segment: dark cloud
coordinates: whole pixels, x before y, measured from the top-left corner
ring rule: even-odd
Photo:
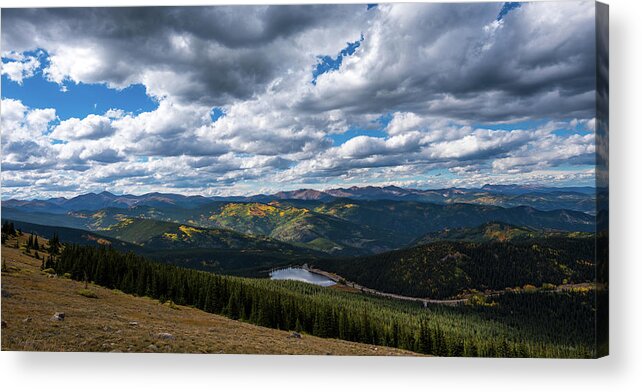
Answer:
[[[104,83],[114,89],[142,83],[159,108],[147,113],[98,114],[57,123],[54,109],[28,108],[17,100],[3,100],[2,181],[18,185],[21,173],[41,175],[23,192],[61,189],[182,190],[248,190],[351,181],[396,181],[423,185],[433,169],[451,172],[439,180],[460,184],[541,179],[584,179],[594,157],[595,139],[583,137],[595,129],[596,70],[603,74],[609,65],[601,58],[596,69],[595,47],[604,48],[604,39],[596,41],[593,2],[528,2],[507,11],[502,3],[418,4],[382,4],[369,11],[362,5],[8,9],[2,12],[2,43],[4,60],[15,63],[3,72],[13,81],[43,76],[54,82]],[[504,131],[480,130],[478,124],[521,121],[525,129]],[[330,72],[318,73],[319,56],[329,56],[334,62]],[[607,100],[607,85],[596,91],[600,102]],[[212,107],[226,113],[212,123]],[[335,56],[359,40],[348,56]],[[569,135],[554,135],[554,129],[572,129]],[[542,120],[562,124],[555,127],[540,127]],[[598,136],[599,151],[605,150],[605,138]],[[41,47],[47,54],[27,53]],[[34,70],[42,63],[42,73]]]
[[[594,101],[585,97],[595,91],[595,23],[592,3],[567,2],[563,3],[527,3],[499,20],[494,19],[501,3],[407,5],[403,12],[394,7],[382,9],[380,17],[367,32],[354,62],[345,64],[341,72],[324,75],[328,83],[318,82],[319,90],[300,98],[299,109],[312,112],[336,109],[359,113],[382,113],[400,110],[446,117],[468,121],[503,121],[520,118],[568,118],[573,116],[590,117],[594,115]],[[347,78],[358,79],[360,84],[351,83]]]
[[[104,82],[120,87],[135,83],[145,83],[149,92],[158,96],[171,95],[173,99],[188,102],[198,101],[211,105],[221,105],[235,99],[245,99],[263,91],[265,85],[292,66],[292,51],[286,39],[294,40],[302,34],[315,28],[344,23],[362,13],[361,7],[312,5],[308,6],[255,6],[102,8],[5,9],[2,16],[2,38],[3,50],[24,51],[42,47],[50,53],[52,62],[51,77],[58,82],[65,75],[73,80],[94,83]],[[69,56],[89,57],[87,66],[83,69],[76,63],[70,72]]]

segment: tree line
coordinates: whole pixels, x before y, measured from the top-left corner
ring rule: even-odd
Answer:
[[[326,338],[336,338],[364,343],[390,346],[440,356],[563,357],[590,357],[593,349],[583,343],[566,345],[553,339],[533,340],[530,332],[519,332],[519,328],[507,328],[480,317],[477,310],[472,308],[450,309],[440,306],[424,309],[417,305],[328,289],[299,282],[275,281],[224,276],[149,261],[132,253],[124,254],[109,248],[65,245],[55,264],[56,274],[68,274],[74,280],[90,280],[99,285],[132,294],[189,306],[262,326],[284,330],[294,330]]]
[[[442,241],[390,252],[347,259],[329,259],[313,261],[314,265],[323,270],[334,272],[347,279],[373,289],[410,296],[434,298],[448,298],[469,289],[484,290],[500,290],[528,285],[540,286],[547,284],[594,282],[596,274],[595,257],[596,247],[594,238],[547,238],[543,240],[534,240],[511,242],[486,242]]]

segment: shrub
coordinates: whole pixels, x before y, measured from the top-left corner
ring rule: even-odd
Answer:
[[[97,294],[94,292],[88,289],[82,289],[78,291],[78,294],[88,298],[94,298],[94,299],[98,298]]]
[[[486,301],[486,297],[484,295],[478,294],[473,294],[466,302],[466,304],[474,306],[480,306],[485,305]]]
[[[169,307],[169,308],[177,310],[179,309],[176,305],[172,300],[169,300],[165,302],[164,305]]]
[[[533,285],[530,284],[526,284],[523,286],[523,290],[526,292],[533,292],[537,291],[537,288]]]

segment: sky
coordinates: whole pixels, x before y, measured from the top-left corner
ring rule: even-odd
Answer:
[[[486,184],[533,184],[557,186],[593,185],[595,181],[595,24],[594,2],[459,3],[111,8],[2,9],[2,198],[37,198],[67,196],[106,190],[115,193],[167,192],[208,195],[245,195],[303,188],[325,189],[348,186],[391,185],[417,188],[474,187]]]

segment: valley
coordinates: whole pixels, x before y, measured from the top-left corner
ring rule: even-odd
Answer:
[[[274,330],[296,331],[326,339],[338,339],[432,355],[472,356],[591,357],[596,352],[587,333],[598,302],[602,301],[608,288],[595,282],[596,216],[581,210],[536,208],[531,205],[502,206],[495,200],[529,200],[535,205],[533,193],[545,194],[547,199],[590,198],[589,189],[528,188],[490,187],[480,190],[448,190],[449,201],[429,199],[435,192],[371,187],[324,191],[281,192],[274,195],[221,198],[156,194],[132,196],[107,193],[82,195],[75,198],[32,201],[2,201],[3,244],[9,244],[30,232],[42,238],[59,238],[64,250],[41,268],[56,277],[89,282],[93,287],[119,290],[126,294],[186,306]],[[33,257],[32,246],[22,242],[10,254]],[[487,205],[480,202],[458,202],[481,192]]]

